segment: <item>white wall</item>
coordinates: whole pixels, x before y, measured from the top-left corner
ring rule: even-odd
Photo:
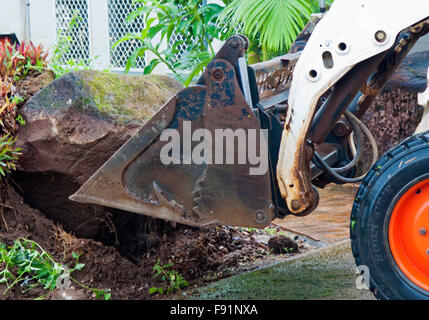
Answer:
[[[100,70],[107,69],[110,64],[110,54],[109,56],[110,48],[109,36],[108,15],[108,6],[106,0],[90,0],[89,3],[89,20],[90,37],[91,55],[94,57],[98,57],[94,62],[94,67]]]
[[[25,26],[25,0],[0,0],[0,32],[3,33],[10,33],[8,32],[16,33],[19,39],[26,39]]]
[[[51,48],[56,42],[56,31],[55,8],[55,0],[29,0],[30,6],[30,27],[31,41],[35,44],[42,44],[46,48]],[[22,18],[21,16],[21,20],[26,20]],[[14,1],[20,1],[18,0],[11,0]]]
[[[27,0],[0,0],[0,32],[11,32],[16,33],[19,40],[29,40],[29,36],[31,35],[31,42],[43,44],[46,49],[56,43],[55,1],[53,0],[29,0],[29,22],[27,19]]]

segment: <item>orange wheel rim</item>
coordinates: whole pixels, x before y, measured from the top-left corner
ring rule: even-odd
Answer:
[[[392,213],[389,225],[389,242],[392,254],[398,266],[405,276],[416,285],[429,292],[429,178],[410,188],[399,200]]]

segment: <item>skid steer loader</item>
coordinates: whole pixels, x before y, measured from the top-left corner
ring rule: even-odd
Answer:
[[[377,146],[372,135],[360,120],[374,99],[418,39],[429,32],[429,0],[336,0],[328,12],[314,15],[291,49],[290,53],[272,60],[247,66],[245,57],[249,42],[245,36],[232,36],[223,46],[196,84],[179,92],[133,137],[114,154],[71,198],[75,201],[102,205],[192,226],[205,226],[217,224],[263,228],[274,219],[291,215],[306,216],[318,206],[318,194],[315,186],[361,182],[352,211],[350,231],[353,253],[358,266],[366,266],[369,271],[371,291],[380,299],[429,299],[429,123],[422,123],[418,133],[388,152],[376,163],[378,156]],[[373,164],[367,175],[358,174],[357,164],[361,158],[365,139],[371,143]]]

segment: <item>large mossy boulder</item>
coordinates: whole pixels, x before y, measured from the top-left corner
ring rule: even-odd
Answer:
[[[19,169],[13,177],[26,202],[45,213],[48,217],[61,224],[66,230],[74,233],[78,236],[102,240],[106,237],[111,237],[124,222],[117,222],[113,210],[73,202],[67,199],[147,121],[176,93],[181,89],[181,84],[166,76],[130,76],[90,71],[81,71],[67,74],[53,82],[35,95],[25,104],[20,113],[27,123],[20,128],[17,146],[23,149],[23,154],[19,161]]]

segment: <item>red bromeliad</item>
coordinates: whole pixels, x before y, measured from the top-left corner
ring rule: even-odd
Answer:
[[[0,76],[4,78],[5,77],[21,72],[25,68],[37,67],[40,68],[47,68],[47,62],[48,52],[44,50],[42,45],[35,46],[32,42],[28,43],[22,43],[16,46],[12,45],[7,39],[6,41],[0,42]]]

